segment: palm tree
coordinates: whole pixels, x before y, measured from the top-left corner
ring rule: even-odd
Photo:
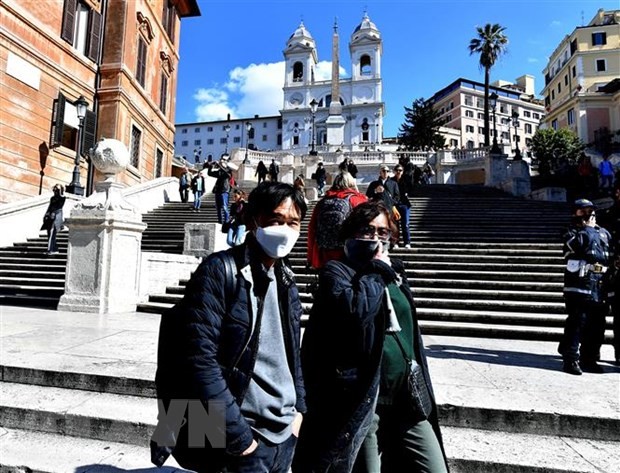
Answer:
[[[479,66],[485,71],[484,92],[484,130],[485,146],[490,146],[489,133],[490,124],[489,113],[489,90],[490,70],[495,64],[499,57],[505,53],[507,49],[508,39],[504,34],[506,28],[498,24],[492,24],[488,23],[483,27],[476,27],[477,37],[471,39],[469,46],[470,55],[479,54]]]

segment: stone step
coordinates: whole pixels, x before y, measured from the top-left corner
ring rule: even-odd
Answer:
[[[64,388],[0,382],[0,426],[6,428],[40,431],[99,440],[132,444],[146,447],[156,421],[157,404],[154,399],[134,396],[101,393]]]
[[[123,472],[127,471],[156,472],[155,466],[150,462],[150,451],[148,447],[136,446],[122,443],[81,438],[53,433],[1,428],[0,435],[2,442],[2,456],[0,460],[0,471],[8,473],[52,473]],[[164,465],[168,468],[160,471],[168,473],[192,473],[188,470],[181,469],[172,457]]]
[[[560,256],[531,256],[519,255],[509,256],[485,254],[475,255],[445,254],[430,254],[426,252],[421,252],[412,257],[412,261],[407,260],[403,261],[406,266],[410,266],[414,263],[436,263],[443,262],[470,263],[474,262],[479,263],[518,264],[547,265],[555,265],[564,266],[564,259]],[[303,257],[295,257],[288,258],[290,263],[297,266],[305,265],[307,259]],[[400,255],[392,252],[396,258],[401,258],[403,253],[410,250],[404,248]]]
[[[58,288],[64,288],[64,279],[56,279],[41,277],[39,273],[35,273],[33,272],[31,277],[0,277],[0,287],[9,287],[16,286],[14,287],[32,286],[42,288],[49,288],[53,289]]]
[[[7,306],[12,305],[16,306],[37,307],[43,308],[56,309],[59,301],[60,295],[56,293],[52,296],[47,296],[38,292],[35,294],[26,293],[22,294],[15,293],[11,294],[0,294],[0,306]]]
[[[439,299],[446,298],[463,299],[467,298],[513,300],[530,301],[552,301],[564,304],[562,292],[525,291],[505,290],[496,290],[474,289],[468,288],[464,289],[450,288],[420,287],[414,287],[414,296],[417,301],[420,297],[428,299]]]
[[[32,277],[37,278],[52,280],[64,280],[65,276],[65,271],[63,270],[60,271],[56,269],[55,270],[42,272],[38,271],[34,271],[33,268],[26,268],[24,265],[23,269],[19,269],[9,270],[0,269],[0,280],[7,278],[15,278],[28,279]],[[63,267],[58,269],[64,269]]]
[[[490,472],[531,473],[595,473],[620,471],[620,442],[597,441],[556,436],[547,436],[532,434],[521,434],[452,427],[442,427],[442,435],[450,470],[455,473]]]

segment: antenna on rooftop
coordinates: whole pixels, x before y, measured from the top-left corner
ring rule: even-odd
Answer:
[[[581,22],[582,20],[581,26],[585,26],[584,12],[582,9],[581,14]]]

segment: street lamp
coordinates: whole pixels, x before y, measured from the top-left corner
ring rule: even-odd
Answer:
[[[76,153],[71,183],[66,188],[67,192],[77,195],[84,196],[84,189],[80,183],[80,168],[79,170],[81,155],[83,129],[88,103],[83,95],[81,95],[74,104],[79,121],[77,138]]]
[[[513,110],[512,113],[512,123],[515,129],[515,151],[514,160],[518,160],[522,159],[521,153],[518,144],[518,134],[517,132],[519,124],[519,114],[517,110]]]
[[[245,155],[244,159],[243,164],[247,164],[249,161],[248,155],[249,141],[249,137],[250,131],[252,128],[252,126],[250,122],[246,122],[245,125],[246,130],[247,134],[246,144]]]
[[[500,151],[497,140],[496,116],[496,111],[498,96],[497,92],[493,92],[489,97],[489,103],[492,109],[493,115],[493,142],[491,150],[491,154],[500,154]]]
[[[381,111],[378,111],[374,113],[374,115],[376,119],[376,124],[375,122],[376,128],[376,136],[375,143],[380,144],[379,126],[379,122],[381,117]]]
[[[312,145],[311,150],[309,154],[313,156],[317,155],[318,154],[315,148],[315,115],[318,108],[318,102],[313,98],[309,105],[310,105],[312,122]]]
[[[226,132],[226,136],[225,153],[223,154],[228,155],[228,147],[229,133],[231,129],[230,125],[228,124],[227,123],[224,127],[224,131]]]

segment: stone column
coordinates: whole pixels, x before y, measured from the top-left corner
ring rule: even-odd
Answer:
[[[138,300],[142,233],[146,227],[139,212],[130,204],[124,200],[120,191],[123,186],[114,182],[114,176],[126,168],[129,162],[129,152],[122,142],[110,139],[102,139],[91,152],[91,159],[96,168],[105,175],[105,181],[95,184],[96,192],[75,206],[65,223],[69,229],[68,260],[64,295],[60,299],[58,310],[104,313],[135,312]]]

